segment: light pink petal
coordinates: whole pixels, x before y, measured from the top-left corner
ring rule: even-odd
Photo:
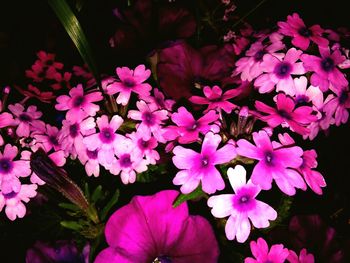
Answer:
[[[256,200],[256,205],[255,209],[248,212],[248,216],[252,222],[253,225],[257,228],[265,228],[269,226],[270,224],[269,220],[275,220],[277,217],[277,212],[270,206],[258,200]]]
[[[215,217],[219,218],[223,218],[228,216],[232,214],[233,212],[232,204],[232,200],[234,195],[230,194],[221,194],[223,195],[212,196],[208,199],[207,204],[208,206],[212,208],[211,212]]]
[[[246,184],[246,171],[244,167],[240,165],[236,165],[234,169],[231,167],[227,170],[227,174],[231,185],[235,193],[243,186]]]

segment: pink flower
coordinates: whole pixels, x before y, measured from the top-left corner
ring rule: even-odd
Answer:
[[[323,101],[323,94],[321,90],[317,87],[311,86],[307,87],[308,82],[306,77],[304,76],[299,77],[301,78],[294,78],[295,90],[294,94],[289,94],[295,97],[294,98],[296,105],[301,105],[301,106],[307,103],[311,103],[314,105],[320,105]]]
[[[143,158],[144,157],[145,157],[148,163],[155,165],[157,160],[161,159],[159,153],[154,149],[156,148],[158,144],[157,140],[153,137],[151,137],[148,139],[144,139],[144,134],[142,130],[138,129],[137,132],[134,132],[130,134],[127,134],[127,137],[131,138],[133,142],[136,147],[135,151],[139,151]]]
[[[220,173],[215,167],[215,165],[225,163],[231,161],[236,155],[235,147],[229,143],[218,150],[216,149],[221,141],[221,137],[218,135],[208,131],[203,141],[201,152],[199,153],[181,146],[176,146],[173,150],[174,156],[172,160],[176,167],[183,170],[178,172],[173,180],[174,185],[182,185],[180,191],[185,194],[192,192],[199,184],[201,181],[203,191],[209,194],[216,192],[214,191],[224,189],[225,185]]]
[[[96,258],[95,263],[117,262],[122,263],[149,262],[195,262],[208,263],[217,262],[219,255],[218,245],[211,227],[207,220],[200,216],[195,216],[189,215],[187,204],[185,202],[174,209],[172,205],[179,192],[171,190],[166,190],[157,193],[151,196],[134,196],[130,203],[119,209],[110,217],[106,225],[105,230],[106,240],[109,247],[100,252]]]
[[[139,100],[149,96],[152,88],[148,83],[142,83],[150,77],[151,72],[148,68],[146,71],[145,65],[139,65],[133,70],[126,67],[118,68],[117,67],[116,72],[121,82],[114,82],[107,86],[107,90],[108,94],[112,95],[119,92],[119,94],[116,100],[118,104],[126,105],[130,98],[131,92],[136,92],[139,96]]]
[[[86,117],[91,116],[95,116],[97,111],[101,108],[92,102],[101,101],[103,98],[100,92],[94,92],[84,95],[83,87],[80,83],[77,87],[73,88],[69,91],[69,95],[62,95],[57,98],[57,103],[55,106],[56,109],[62,111],[68,110],[66,116],[66,120],[77,121],[83,120]]]
[[[118,143],[118,147],[115,147],[115,155],[119,158],[112,163],[110,167],[106,167],[112,174],[117,175],[121,172],[121,179],[124,184],[133,183],[136,181],[136,173],[140,173],[146,171],[148,162],[143,158],[139,151],[137,151],[133,142],[131,139],[121,136]]]
[[[328,114],[332,116],[334,115],[335,117],[335,123],[338,127],[341,123],[346,123],[348,119],[349,115],[348,109],[350,109],[350,94],[349,89],[348,87],[345,87],[335,90],[335,92],[337,96],[329,100],[324,106],[324,111]]]
[[[256,228],[265,228],[269,226],[269,220],[275,220],[277,217],[277,212],[270,206],[256,199],[256,196],[260,193],[260,188],[252,183],[250,180],[246,183],[246,171],[243,166],[237,165],[234,169],[230,167],[227,172],[228,177],[235,194],[226,194],[213,196],[208,199],[208,206],[212,208],[211,213],[218,218],[223,218],[229,216],[225,228],[226,235],[229,240],[233,240],[236,236],[238,242],[242,243],[246,241],[250,233],[251,227],[249,219]]]
[[[252,253],[255,258],[255,259],[250,257],[246,258],[245,259],[244,263],[259,263],[263,262],[280,263],[284,263],[287,258],[289,254],[289,253],[288,249],[284,248],[282,244],[276,244],[272,246],[270,251],[266,242],[263,238],[257,238],[259,239],[255,242],[256,241],[251,241],[250,246]]]
[[[0,113],[0,128],[2,128],[13,125],[15,121],[14,121],[13,117],[10,113],[4,112],[5,113]]]
[[[42,113],[38,111],[37,112],[37,107],[32,105],[28,107],[26,111],[24,111],[24,107],[21,104],[17,103],[14,105],[9,105],[8,108],[15,116],[15,124],[18,125],[16,132],[17,136],[22,137],[28,137],[30,133],[31,129],[32,131],[34,126],[35,127],[43,126],[44,124],[42,121],[38,120],[42,115]]]
[[[303,61],[305,69],[308,71],[313,71],[310,82],[314,86],[318,86],[323,92],[329,89],[334,91],[348,85],[348,81],[346,79],[344,75],[336,66],[346,61],[346,57],[342,55],[337,48],[332,54],[329,48],[321,48],[320,46],[319,50],[322,58],[313,55],[303,54],[300,59]]]
[[[230,99],[236,97],[240,93],[238,89],[232,89],[227,91],[222,94],[222,89],[218,86],[213,86],[211,89],[208,85],[203,88],[203,92],[205,97],[195,96],[190,97],[189,99],[192,103],[197,104],[204,105],[208,105],[206,112],[210,110],[216,110],[220,111],[221,109],[227,113],[231,113],[234,108],[236,108],[236,105],[228,101]]]
[[[52,84],[51,86],[53,90],[59,90],[63,88],[66,88],[71,89],[70,81],[72,76],[72,73],[68,72],[60,73],[56,72],[54,76],[54,79],[56,83]]]
[[[46,124],[45,129],[41,132],[36,132],[33,136],[35,139],[37,144],[41,144],[46,152],[49,152],[52,148],[55,152],[61,149],[61,147],[58,141],[59,131],[57,127],[52,126],[48,124]]]
[[[137,127],[137,129],[142,129],[145,133],[145,138],[150,138],[152,134],[159,141],[164,141],[162,133],[161,125],[162,125],[164,120],[168,119],[168,110],[159,110],[155,104],[146,104],[146,102],[141,100],[136,103],[138,110],[130,110],[127,117],[136,120],[140,120],[141,122]]]
[[[94,133],[90,135],[85,137],[83,141],[85,146],[88,150],[93,151],[99,148],[98,155],[98,159],[101,164],[105,166],[111,164],[115,159],[114,154],[115,150],[118,146],[121,135],[115,133],[120,126],[123,122],[123,119],[119,116],[115,114],[109,122],[106,114],[102,116],[97,118],[96,122],[99,129],[99,133]]]
[[[154,88],[153,91],[153,96],[145,96],[144,99],[148,104],[153,104],[157,105],[158,109],[164,109],[170,111],[175,103],[175,101],[171,99],[165,99],[165,97],[163,93],[156,88]]]
[[[99,149],[94,149],[96,150],[91,151],[86,148],[85,151],[81,151],[78,156],[79,159],[81,163],[85,166],[85,170],[88,176],[92,176],[93,175],[96,177],[98,177],[100,172],[100,166],[98,158],[98,155]]]
[[[207,113],[203,116],[197,120],[195,120],[192,114],[184,107],[180,107],[177,112],[173,113],[171,117],[172,121],[178,126],[168,126],[164,134],[164,138],[168,140],[173,140],[176,138],[178,138],[179,143],[184,144],[195,142],[199,137],[199,133],[204,135],[211,130],[211,124],[217,120],[219,116],[216,112],[212,110]]]
[[[256,145],[254,145],[244,139],[240,139],[237,143],[237,154],[259,161],[254,168],[251,179],[254,184],[259,185],[262,189],[267,190],[271,189],[272,180],[274,179],[278,187],[287,195],[294,195],[296,191],[295,188],[305,189],[306,187],[305,183],[299,173],[293,169],[289,168],[299,168],[303,161],[301,157],[304,151],[299,147],[295,146],[289,147],[281,147],[273,142],[271,143],[270,139],[266,132],[262,131],[253,133],[253,139]],[[274,148],[275,144],[278,148]]]
[[[289,255],[287,259],[290,263],[314,263],[315,261],[314,257],[311,253],[309,254],[308,254],[306,249],[304,247],[300,252],[299,258],[298,256],[294,251],[290,250],[289,251]]]
[[[311,41],[317,44],[317,46],[327,47],[329,43],[327,39],[323,38],[322,35],[325,31],[318,25],[314,25],[310,27],[306,27],[303,21],[296,12],[294,14],[287,16],[287,22],[278,22],[279,32],[287,36],[292,37],[292,44],[297,47],[303,50],[307,50]]]
[[[259,101],[255,101],[255,106],[258,111],[269,114],[264,116],[260,117],[261,120],[267,122],[270,127],[274,128],[281,124],[288,127],[293,131],[302,135],[308,134],[309,130],[305,126],[318,119],[316,116],[312,114],[312,108],[308,106],[301,106],[296,108],[294,100],[282,93],[277,95],[277,109],[271,107]]]
[[[305,70],[303,66],[302,62],[296,62],[301,57],[302,51],[291,48],[287,52],[283,59],[274,56],[270,54],[264,55],[263,60],[260,66],[265,73],[261,75],[255,80],[254,84],[258,89],[260,93],[265,93],[270,92],[276,87],[276,91],[283,91],[289,94],[289,91],[294,91],[294,84],[293,80],[292,75],[300,75],[305,73]]]
[[[0,192],[0,212],[5,206],[5,212],[7,217],[12,221],[14,221],[18,216],[18,218],[22,218],[25,216],[26,212],[26,208],[23,202],[28,203],[30,199],[36,196],[37,192],[36,193],[37,185],[35,184],[32,184],[28,185],[20,185],[20,188],[18,192],[11,192],[6,194],[2,192]]]

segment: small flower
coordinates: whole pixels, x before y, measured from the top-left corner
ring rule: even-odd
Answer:
[[[85,167],[85,170],[88,176],[92,176],[93,175],[96,177],[98,177],[100,172],[100,166],[98,158],[99,149],[98,148],[92,151],[91,151],[86,148],[85,151],[81,151],[78,156],[78,157],[81,162]]]
[[[218,245],[211,227],[207,220],[200,216],[195,216],[189,215],[186,202],[175,208],[172,205],[179,192],[171,190],[166,190],[157,193],[151,196],[134,196],[130,203],[119,209],[111,216],[107,222],[105,229],[106,240],[109,246],[97,255],[95,263],[118,262],[124,263],[143,262],[195,262],[208,263],[217,262],[219,255]]]
[[[324,111],[328,114],[335,117],[335,123],[338,127],[341,123],[345,124],[347,122],[349,115],[348,109],[350,109],[350,94],[349,89],[348,87],[345,87],[335,90],[335,92],[337,96],[329,100],[324,106]]]
[[[294,78],[295,89],[295,93],[289,95],[293,95],[294,97],[295,104],[298,106],[302,106],[308,103],[312,103],[314,105],[320,105],[323,101],[323,94],[321,90],[317,87],[311,86],[307,87],[308,82],[306,77],[304,76],[299,77],[301,78]]]
[[[287,258],[289,254],[289,253],[288,249],[284,248],[282,244],[276,244],[271,246],[270,251],[266,242],[263,238],[258,238],[258,240],[256,241],[252,241],[250,242],[250,246],[252,253],[255,258],[255,259],[250,257],[246,258],[245,259],[244,263],[259,263],[263,262],[280,263],[284,263]]]
[[[173,150],[174,155],[173,162],[176,167],[183,170],[178,172],[173,180],[174,185],[181,185],[181,193],[187,194],[193,191],[199,184],[201,181],[203,191],[209,194],[216,192],[214,191],[224,189],[225,185],[220,173],[215,167],[215,165],[230,162],[236,155],[236,151],[234,146],[229,143],[217,150],[218,146],[221,141],[221,137],[218,135],[208,131],[203,141],[201,152],[199,153],[181,146],[176,146]]]
[[[171,99],[165,99],[165,97],[163,93],[156,88],[154,88],[153,91],[153,96],[144,97],[144,101],[145,101],[149,104],[153,104],[157,105],[158,109],[164,109],[170,111],[175,103],[175,101]]]
[[[299,147],[295,146],[289,147],[281,147],[273,142],[271,143],[270,139],[266,132],[262,131],[253,133],[253,139],[256,145],[256,146],[244,139],[239,140],[237,143],[237,154],[254,159],[259,161],[254,168],[251,179],[254,184],[259,185],[262,189],[267,190],[271,189],[272,180],[274,179],[278,187],[287,195],[294,195],[296,191],[295,188],[305,189],[306,187],[305,183],[299,173],[289,168],[299,168],[303,161],[301,157],[304,151]],[[276,145],[279,148],[275,148]]]
[[[314,25],[310,27],[307,27],[297,13],[287,16],[287,22],[278,22],[279,32],[285,35],[292,37],[292,44],[297,47],[303,50],[307,50],[311,41],[317,44],[317,46],[327,47],[329,43],[327,39],[322,36],[324,30],[318,25]]]
[[[72,121],[78,121],[83,119],[89,116],[95,116],[97,111],[101,108],[92,102],[101,101],[103,98],[100,92],[93,92],[88,94],[84,94],[83,86],[80,83],[77,87],[73,88],[69,91],[69,95],[62,95],[57,98],[57,104],[55,106],[56,109],[62,111],[68,110],[66,115],[66,119]]]
[[[300,252],[299,258],[298,256],[294,251],[290,250],[289,251],[289,255],[287,259],[290,263],[314,263],[315,261],[314,257],[311,253],[309,254],[308,254],[306,249],[304,247]]]
[[[148,83],[142,83],[150,77],[151,72],[148,68],[146,71],[145,65],[139,65],[133,70],[126,67],[118,68],[117,67],[116,72],[121,82],[116,81],[112,83],[107,86],[107,90],[108,94],[112,95],[116,93],[120,93],[119,94],[116,100],[118,104],[127,105],[130,98],[131,92],[135,92],[139,95],[139,99],[142,99],[148,97],[152,88]]]
[[[260,193],[260,188],[252,183],[250,180],[246,183],[246,171],[243,166],[237,165],[234,169],[230,167],[227,172],[228,177],[235,194],[226,194],[213,196],[208,199],[208,206],[212,208],[211,213],[218,218],[223,218],[229,216],[225,229],[226,235],[229,240],[233,240],[236,236],[238,242],[242,243],[246,241],[250,233],[251,226],[250,225],[249,218],[255,228],[265,228],[269,226],[269,220],[275,220],[277,217],[277,212],[270,206],[256,199],[256,196]]]
[[[33,136],[35,139],[37,144],[41,144],[46,152],[48,152],[53,149],[55,151],[61,150],[61,147],[58,140],[59,132],[58,128],[50,125],[46,124],[45,128],[46,129],[41,132],[36,132]]]

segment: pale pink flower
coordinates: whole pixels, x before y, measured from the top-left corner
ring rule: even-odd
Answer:
[[[246,157],[257,160],[259,161],[254,168],[252,174],[251,179],[254,184],[259,185],[262,189],[267,190],[271,189],[272,185],[273,178],[281,191],[288,195],[295,195],[296,189],[294,188],[306,189],[305,183],[300,175],[300,174],[293,169],[301,167],[303,161],[301,157],[304,151],[298,146],[286,147],[282,147],[274,142],[271,142],[268,135],[265,131],[253,132],[253,139],[256,145],[254,145],[244,139],[240,139],[237,143],[237,154]]]
[[[28,107],[26,111],[22,105],[18,103],[14,104],[16,105],[9,105],[8,108],[13,114],[15,117],[15,124],[18,125],[16,132],[17,136],[22,137],[28,137],[30,133],[31,129],[32,131],[34,126],[35,127],[43,126],[44,124],[43,122],[38,119],[42,116],[42,112],[37,111],[37,107],[32,105]]]
[[[289,251],[289,255],[287,259],[290,263],[314,263],[315,261],[314,256],[310,253],[308,254],[306,249],[304,248],[300,251],[300,255],[298,256],[294,251],[290,250]]]
[[[95,175],[93,176],[98,177],[100,172],[100,166],[98,158],[99,149],[98,148],[92,151],[91,151],[86,148],[85,151],[81,151],[78,156],[79,159],[82,164],[84,165],[87,175],[90,176]]]
[[[314,105],[320,105],[323,101],[323,94],[321,90],[317,87],[311,86],[307,87],[308,83],[307,79],[304,75],[299,78],[294,78],[295,90],[296,91],[292,94],[288,94],[294,96],[294,100],[297,106],[298,105],[303,105],[308,103],[312,103]]]
[[[282,244],[276,244],[271,246],[270,251],[266,242],[263,238],[258,238],[258,240],[256,241],[252,241],[250,242],[250,246],[252,253],[255,258],[250,258],[252,257],[245,258],[245,259],[244,263],[261,263],[263,262],[268,263],[266,262],[273,263],[284,263],[287,258],[289,254],[289,250],[286,248],[284,248]]]
[[[236,238],[238,242],[242,243],[246,241],[250,233],[251,227],[250,220],[255,228],[265,228],[270,225],[269,220],[275,220],[277,217],[277,212],[271,207],[265,203],[255,199],[261,189],[250,181],[246,182],[246,171],[243,166],[237,165],[234,169],[230,167],[227,172],[228,177],[235,194],[224,194],[210,197],[207,202],[209,207],[212,207],[211,213],[218,218],[223,218],[229,216],[225,228],[225,232],[228,239],[232,240]]]
[[[69,91],[69,95],[62,95],[57,98],[57,103],[54,107],[58,110],[63,111],[69,110],[66,114],[66,119],[73,121],[79,121],[89,116],[95,116],[97,111],[101,108],[99,106],[93,103],[94,102],[101,101],[103,98],[100,92],[93,92],[88,94],[84,94],[83,86],[80,83],[77,87],[73,88]]]
[[[236,155],[235,146],[229,143],[217,150],[218,147],[221,141],[221,137],[219,135],[208,132],[203,140],[201,152],[199,153],[181,146],[176,146],[173,150],[174,156],[172,159],[175,166],[181,170],[176,175],[172,182],[176,185],[182,185],[180,189],[182,193],[186,194],[192,192],[199,184],[201,181],[203,191],[209,194],[216,192],[214,191],[224,189],[225,185],[220,173],[215,167],[215,165],[230,162]]]
[[[26,208],[24,204],[25,203],[29,203],[30,199],[36,196],[37,192],[36,193],[37,185],[35,184],[28,184],[30,185],[24,184],[26,185],[20,185],[20,188],[18,192],[11,192],[6,194],[2,192],[0,192],[0,212],[5,206],[5,212],[7,217],[12,221],[14,221],[18,216],[18,218],[22,218],[25,216],[26,212]]]
[[[153,137],[146,139],[142,130],[138,129],[137,132],[134,132],[130,134],[127,134],[127,137],[131,138],[136,148],[135,150],[140,152],[141,156],[145,158],[148,162],[149,163],[155,165],[158,160],[160,159],[160,155],[159,154],[155,149],[156,148],[158,144],[157,140]]]
[[[117,67],[116,72],[121,82],[116,81],[107,85],[107,90],[108,94],[113,95],[118,92],[119,94],[116,100],[118,104],[126,105],[129,101],[131,92],[135,92],[139,95],[139,99],[143,99],[149,96],[152,88],[148,83],[142,83],[150,77],[151,72],[148,68],[146,71],[145,65],[139,65],[133,70],[126,67],[118,68]]]
[[[300,75],[306,73],[302,62],[297,62],[302,54],[302,51],[291,48],[287,52],[283,59],[274,56],[270,54],[264,54],[263,61],[260,66],[265,73],[261,75],[255,80],[254,84],[258,89],[260,93],[264,93],[271,92],[276,86],[276,91],[283,91],[288,94],[290,90],[294,90],[294,84],[293,80],[292,75]]]

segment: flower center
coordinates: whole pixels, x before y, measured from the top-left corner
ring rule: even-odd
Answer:
[[[300,28],[298,31],[299,35],[303,36],[304,37],[309,37],[313,34],[312,33],[308,28],[304,27]]]
[[[25,122],[26,123],[31,121],[32,119],[30,116],[24,113],[23,113],[19,115],[19,119],[21,122]]]
[[[16,197],[18,193],[13,191],[10,192],[6,194],[4,194],[2,195],[6,198],[4,199],[10,199]]]
[[[209,164],[209,157],[207,156],[203,156],[201,159],[201,166],[203,167],[207,167]]]
[[[33,138],[29,137],[28,137],[24,139],[24,143],[28,145],[34,140]]]
[[[262,50],[261,50],[257,52],[256,52],[254,56],[254,60],[257,62],[262,60],[264,55],[266,54],[266,51]]]
[[[274,73],[280,78],[284,78],[289,76],[292,70],[292,67],[290,63],[286,62],[282,62],[278,64],[277,64],[274,70]]]
[[[121,167],[122,167],[126,168],[131,166],[132,163],[130,158],[130,154],[123,154],[120,158],[120,163]]]
[[[133,79],[129,78],[125,79],[123,82],[124,86],[128,87],[126,88],[131,88],[135,86],[135,81]]]
[[[198,128],[198,124],[199,123],[195,122],[193,124],[187,127],[187,130],[190,131],[194,131]]]
[[[283,110],[278,110],[278,114],[285,119],[287,119],[287,120],[291,119],[290,115],[287,111]]]
[[[93,151],[86,150],[86,153],[89,159],[97,159],[98,154],[98,150],[97,149]]]
[[[144,112],[142,116],[142,120],[144,121],[147,126],[151,126],[155,124],[155,119],[152,113],[147,111],[148,112]]]
[[[309,98],[305,95],[301,95],[297,96],[295,100],[297,105],[305,105],[309,102]]]
[[[74,138],[78,136],[79,130],[79,126],[76,122],[75,124],[70,125],[69,129],[70,135],[73,139]]]
[[[246,195],[245,195],[243,196],[239,199],[239,202],[242,204],[248,203],[250,199],[250,197]]]
[[[10,172],[11,171],[13,167],[12,163],[9,159],[5,158],[1,159],[0,160],[0,173],[5,174]]]
[[[107,143],[111,143],[114,139],[115,135],[112,129],[110,128],[103,128],[100,133],[99,136],[102,142]]]
[[[333,70],[335,66],[333,59],[332,59],[329,57],[326,58],[321,61],[321,67],[324,71],[329,72]]]
[[[265,160],[267,164],[271,165],[273,161],[273,153],[271,152],[266,152],[265,155]]]
[[[147,149],[149,145],[149,141],[143,140],[142,138],[138,140],[138,146],[142,149]]]
[[[172,261],[170,257],[166,256],[160,256],[156,258],[151,262],[154,263],[171,263]]]
[[[339,104],[345,104],[345,103],[348,99],[349,95],[347,91],[345,90],[343,90],[340,95],[338,99],[339,100]]]
[[[85,100],[84,96],[80,96],[76,97],[73,101],[73,107],[77,108],[78,107],[79,107],[83,104]]]

